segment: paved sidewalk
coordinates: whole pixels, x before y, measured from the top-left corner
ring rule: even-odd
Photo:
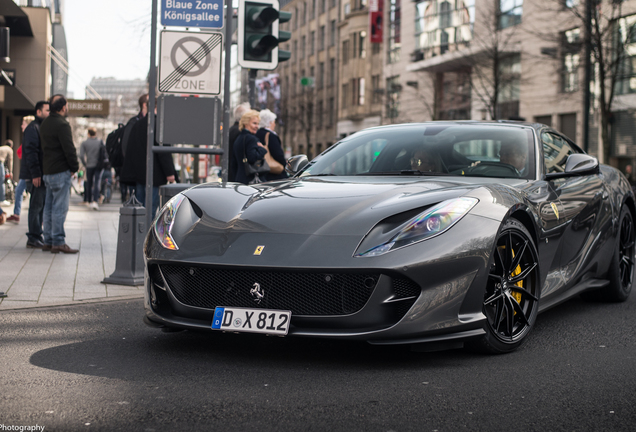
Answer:
[[[6,310],[57,305],[64,305],[129,298],[143,298],[142,286],[134,287],[100,283],[104,278],[110,276],[115,270],[119,215],[121,205],[120,194],[114,192],[111,203],[101,205],[99,211],[92,210],[82,203],[82,197],[75,193],[71,193],[71,203],[65,225],[66,241],[69,246],[81,249],[78,254],[54,254],[36,249],[26,249],[28,204],[28,199],[24,200],[20,222],[18,225],[8,222],[0,226],[0,292],[7,294],[7,298],[0,298],[0,311]],[[2,206],[3,210],[9,215],[13,213],[13,207]]]

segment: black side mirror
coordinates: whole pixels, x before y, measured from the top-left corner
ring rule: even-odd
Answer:
[[[291,176],[294,175],[304,168],[308,163],[308,159],[306,155],[297,155],[292,157],[287,160],[285,171]]]
[[[599,164],[598,159],[590,155],[577,153],[569,155],[566,161],[564,172],[550,173],[546,174],[546,179],[553,179],[588,174],[594,174],[599,172]]]

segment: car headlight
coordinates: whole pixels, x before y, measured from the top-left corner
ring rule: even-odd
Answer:
[[[470,198],[462,197],[441,202],[414,217],[404,224],[394,236],[388,241],[358,254],[355,256],[364,257],[369,257],[378,256],[388,252],[438,235],[448,230],[455,224],[477,204],[478,200],[474,198]]]
[[[172,250],[178,250],[179,248],[175,242],[171,234],[172,229],[177,211],[179,207],[185,198],[183,194],[178,194],[168,201],[162,210],[160,215],[156,219],[153,226],[156,237],[164,248]]]

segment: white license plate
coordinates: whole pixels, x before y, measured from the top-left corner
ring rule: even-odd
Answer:
[[[291,311],[286,311],[262,309],[233,308],[227,307],[216,307],[215,310],[211,328],[224,331],[260,333],[278,335],[287,335],[291,316]]]

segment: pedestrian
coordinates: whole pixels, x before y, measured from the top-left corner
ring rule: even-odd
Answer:
[[[286,166],[286,161],[280,138],[275,131],[277,115],[268,109],[260,110],[260,129],[257,131],[256,135],[260,143],[265,144],[272,158],[281,164],[283,168]],[[281,173],[276,174],[271,172],[264,175],[264,181],[269,181],[283,179],[287,178],[288,176],[284,169]]]
[[[22,166],[23,146],[21,145],[16,152],[21,165],[20,176],[18,183],[15,190],[14,210],[12,215],[7,218],[7,220],[15,223],[19,223],[24,192],[26,191],[26,181],[22,175]],[[27,127],[34,119],[35,121],[35,116],[31,115],[23,117],[21,126],[21,130],[23,134],[23,142],[24,140],[24,134]]]
[[[235,142],[233,158],[237,167],[236,178],[236,182],[248,184],[254,179],[255,174],[248,175],[245,171],[243,159],[247,159],[248,164],[252,164],[264,158],[267,150],[255,135],[259,128],[260,119],[259,112],[255,110],[250,110],[242,116],[239,122],[239,128],[241,132]]]
[[[121,142],[122,152],[124,156],[124,165],[125,163],[125,157],[130,136],[133,128],[136,123],[147,115],[148,109],[148,99],[149,95],[147,93],[140,96],[138,100],[140,110],[136,116],[130,118],[126,124]],[[122,203],[126,202],[128,198],[134,194],[135,188],[135,183],[126,183],[121,180],[121,174],[123,170],[123,165],[120,167],[115,167],[115,177],[119,178]]]
[[[43,179],[46,186],[46,192],[43,229],[44,233],[44,243],[43,250],[49,250],[53,253],[77,253],[79,249],[73,249],[66,244],[64,226],[69,207],[71,183],[71,176],[78,171],[79,165],[77,154],[73,141],[71,128],[65,117],[68,112],[67,99],[62,95],[57,94],[50,98],[50,114],[42,123],[40,129],[43,157]]]
[[[102,176],[100,182],[100,195],[99,204],[102,204],[103,202],[110,203],[112,192],[113,178],[112,169],[108,163],[102,171]]]
[[[43,172],[43,155],[40,137],[40,127],[44,119],[49,116],[49,103],[46,101],[38,101],[35,106],[36,115],[34,120],[25,128],[23,140],[23,152],[20,173],[20,178],[25,180],[26,184],[26,190],[30,195],[28,217],[27,248],[44,248],[43,225],[43,215],[46,193],[46,188],[42,180]]]
[[[228,177],[228,181],[232,182],[236,181],[237,164],[234,158],[233,148],[234,144],[240,133],[239,126],[239,122],[242,116],[246,113],[251,109],[249,102],[245,102],[240,104],[235,108],[234,113],[235,123],[230,127],[229,134]]]
[[[4,224],[5,223],[7,218],[6,217],[6,212],[5,214],[1,207],[0,206],[0,225]]]
[[[10,205],[10,202],[6,201],[5,190],[5,181],[7,177],[11,182],[13,170],[13,140],[7,139],[0,148],[0,203],[3,205]]]
[[[103,141],[97,138],[97,133],[95,127],[88,127],[88,137],[80,146],[80,151],[79,158],[82,164],[86,169],[86,184],[84,190],[84,203],[94,210],[99,210],[98,199],[99,201],[101,179],[104,161],[102,157],[105,153],[105,149]]]
[[[130,184],[135,184],[135,198],[145,206],[146,192],[147,141],[148,137],[148,115],[146,115],[135,123],[132,129],[128,140],[124,162],[120,180]],[[159,186],[175,182],[175,169],[171,154],[167,153],[157,153],[153,152],[153,165],[152,204],[151,213],[154,217],[159,204]],[[158,145],[155,139],[154,145]]]

